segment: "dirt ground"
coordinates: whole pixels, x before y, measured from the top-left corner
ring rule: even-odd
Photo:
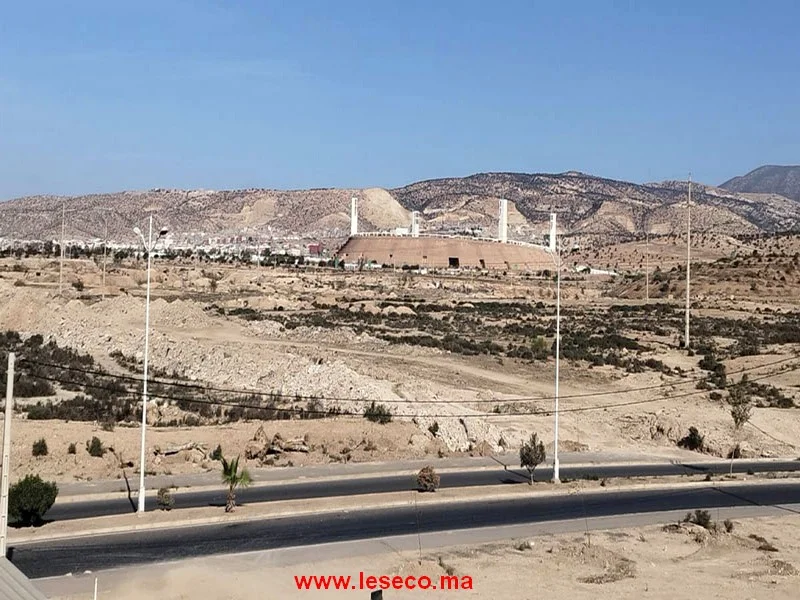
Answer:
[[[276,465],[414,458],[474,452],[512,453],[535,430],[552,451],[553,361],[528,361],[489,355],[467,356],[436,348],[394,343],[348,327],[283,327],[273,319],[247,321],[219,314],[213,307],[265,310],[273,318],[313,314],[322,305],[335,305],[364,318],[399,308],[380,308],[380,301],[409,296],[417,302],[446,303],[515,300],[552,305],[552,282],[510,277],[413,277],[397,273],[324,273],[177,264],[157,266],[152,307],[151,368],[179,372],[190,381],[208,385],[336,398],[331,403],[354,414],[330,419],[265,422],[266,435],[309,439],[311,453],[285,453]],[[750,422],[740,432],[733,429],[729,404],[697,391],[698,356],[689,357],[663,336],[640,331],[640,341],[654,346],[652,356],[683,375],[666,375],[654,370],[627,372],[608,365],[589,368],[585,362],[561,361],[560,446],[561,451],[617,451],[681,456],[676,444],[695,425],[705,436],[706,456],[726,456],[736,442],[747,457],[797,456],[800,439],[800,409],[755,408]],[[109,355],[114,350],[134,359],[142,358],[144,305],[142,285],[144,273],[135,265],[111,266],[103,300],[98,265],[90,261],[66,261],[64,297],[57,295],[58,261],[9,259],[0,263],[0,328],[42,334],[63,345],[92,355],[99,365],[113,373],[122,372]],[[113,431],[104,431],[97,422],[27,421],[20,414],[14,425],[12,459],[15,474],[37,473],[61,481],[118,477],[120,463],[138,462],[139,430],[119,423]],[[192,427],[150,427],[147,471],[158,474],[199,472],[208,468],[207,454],[220,444],[226,455],[241,454],[257,429],[258,422]],[[750,374],[800,400],[798,371],[784,371],[796,355],[798,344],[763,347],[760,354],[725,360],[730,374],[748,368]],[[611,297],[615,284],[595,281],[565,283],[563,303],[572,309],[591,306],[601,311],[622,301]],[[762,303],[754,292],[748,299],[699,306],[694,314],[748,318]],[[360,416],[369,398],[386,403],[396,417],[387,425],[370,424]],[[116,452],[99,459],[88,456],[85,443],[95,435]],[[181,412],[167,403],[149,414],[151,422],[162,425]],[[159,458],[156,450],[196,441],[202,449]],[[48,456],[31,457],[32,444],[43,436],[48,443]],[[784,310],[796,310],[797,296],[783,295]],[[80,280],[86,288],[80,294],[71,284]],[[67,454],[69,443],[76,443],[76,455]],[[708,286],[697,290],[698,295],[714,290]],[[737,284],[747,290],[747,279]]]
[[[122,462],[128,475],[139,472],[140,428],[118,426],[112,431],[106,431],[91,422],[46,422],[49,426],[43,430],[42,421],[20,420],[13,422],[12,441],[12,472],[20,478],[32,473],[57,481],[122,479]],[[395,423],[391,428],[368,422],[364,418],[335,421],[327,420],[263,422],[264,431],[270,438],[279,432],[285,438],[305,438],[313,449],[310,453],[288,452],[275,460],[275,466],[298,466],[350,461],[386,461],[437,456],[442,444],[429,434],[425,435],[411,422]],[[207,457],[220,444],[224,456],[229,457],[241,453],[261,423],[235,423],[230,425],[186,428],[166,427],[150,427],[147,431],[147,474],[174,475],[219,470],[219,464]],[[96,435],[109,451],[101,458],[89,455],[86,445]],[[43,437],[47,440],[48,456],[31,457],[33,443]],[[157,449],[164,451],[193,441],[201,446],[197,449],[182,451],[172,455],[156,454]],[[70,443],[76,444],[76,454],[68,454]],[[248,462],[252,467],[259,464],[256,460]]]
[[[262,600],[296,598],[367,598],[368,591],[297,591],[294,575],[350,575],[355,583],[361,571],[368,575],[428,576],[435,581],[448,572],[466,584],[471,577],[472,590],[447,591],[387,590],[383,596],[390,600],[435,597],[528,599],[546,597],[555,600],[721,598],[728,600],[775,599],[796,600],[800,577],[800,520],[793,516],[734,519],[729,533],[722,527],[714,534],[697,525],[652,526],[590,533],[590,537],[578,534],[550,535],[512,542],[456,547],[423,553],[421,561],[415,552],[378,553],[368,557],[312,561],[281,568],[245,555],[209,558],[128,570],[101,580],[99,598],[130,600],[146,597],[173,600],[200,598],[211,600]],[[83,600],[90,595],[61,596],[56,600]]]

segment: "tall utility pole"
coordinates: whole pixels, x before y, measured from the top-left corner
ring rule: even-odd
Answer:
[[[560,365],[560,288],[561,254],[557,239],[557,234],[556,215],[551,213],[550,239],[549,242],[549,253],[554,262],[556,273],[556,281],[557,285],[556,294],[556,322],[555,345],[555,370],[554,393],[554,438],[553,473],[553,482],[560,483],[560,467],[558,455],[559,411],[559,387]]]
[[[11,351],[8,356],[8,361],[6,395],[4,426],[2,466],[2,479],[0,483],[0,558],[6,557],[7,551],[8,505],[10,460],[10,448],[11,420],[13,412],[13,386],[14,376],[15,354]]]
[[[104,243],[103,247],[104,251],[103,258],[102,286],[102,299],[105,299],[106,285],[107,254],[108,233],[108,229],[107,216],[104,220],[105,229],[104,236]]]
[[[561,261],[560,248],[557,248],[557,264],[556,268],[557,276],[556,330],[555,351],[555,373],[554,396],[554,448],[553,481],[560,484],[558,449],[559,422],[558,424],[559,412],[559,378],[560,356],[560,297]]]
[[[688,350],[690,345],[690,334],[689,330],[690,324],[690,271],[691,259],[690,255],[691,239],[691,214],[692,186],[691,173],[689,173],[688,186],[687,219],[687,253],[686,276],[686,297],[685,320],[685,324],[684,347]]]
[[[108,212],[114,209],[104,207],[100,207],[97,209],[103,212],[104,227],[103,250],[102,282],[102,289],[101,296],[103,300],[105,298],[106,290],[107,253],[108,237]]]
[[[646,284],[646,304],[649,304],[649,227],[646,233],[646,247],[645,258],[646,266],[645,270]]]
[[[63,294],[62,293],[63,279],[63,263],[65,254],[65,250],[64,246],[65,242],[65,215],[66,211],[64,202],[62,202],[62,224],[61,233],[60,252],[59,275],[59,295]]]

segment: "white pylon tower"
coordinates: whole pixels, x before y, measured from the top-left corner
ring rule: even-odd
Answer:
[[[499,204],[499,215],[498,236],[498,240],[503,243],[507,243],[508,214],[508,201],[505,199],[500,199]]]
[[[412,213],[411,234],[413,238],[419,238],[419,211],[413,211]]]
[[[350,231],[351,237],[358,235],[358,199],[354,195],[351,199]]]

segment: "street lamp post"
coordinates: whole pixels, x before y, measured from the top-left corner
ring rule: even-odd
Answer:
[[[691,258],[690,250],[691,246],[691,217],[692,185],[691,174],[690,172],[688,182],[687,220],[687,223],[686,278],[686,293],[684,347],[688,352],[690,345],[690,280]]]
[[[553,462],[553,483],[560,483],[560,465],[558,456],[559,436],[559,388],[560,366],[560,288],[561,254],[556,231],[556,217],[554,213],[551,217],[551,237],[549,254],[553,260],[556,273],[556,322],[555,345],[555,370],[554,393],[554,439]]]
[[[104,215],[104,227],[103,250],[102,280],[102,285],[101,298],[104,299],[106,294],[106,282],[107,260],[108,238],[108,211],[113,210],[109,208],[100,208],[99,210],[103,211]]]
[[[137,513],[144,513],[145,509],[145,447],[146,421],[148,394],[148,374],[149,340],[150,295],[151,263],[152,252],[158,240],[168,232],[163,228],[154,242],[153,237],[153,219],[152,214],[149,218],[149,232],[147,242],[139,227],[134,228],[134,232],[139,236],[147,254],[147,276],[145,322],[145,343],[143,365],[142,421],[140,459],[140,478]]]
[[[61,235],[60,250],[59,273],[59,296],[62,296],[63,278],[64,247],[65,227],[65,214],[66,212],[65,205],[62,201],[62,220]]]
[[[560,248],[556,248],[557,263],[556,268],[557,292],[556,315],[555,365],[554,404],[554,450],[553,473],[553,481],[560,484],[560,474],[558,453],[559,435],[559,380],[560,358],[560,283],[561,261]]]

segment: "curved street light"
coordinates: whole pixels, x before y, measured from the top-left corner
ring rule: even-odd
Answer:
[[[149,218],[149,233],[147,242],[139,227],[135,227],[133,231],[139,236],[147,254],[147,276],[145,322],[145,342],[143,366],[142,418],[140,464],[140,478],[137,513],[144,513],[145,509],[145,442],[148,393],[148,376],[150,303],[151,261],[152,252],[159,239],[168,233],[168,229],[162,228],[154,241],[153,236],[153,219],[152,214]]]

